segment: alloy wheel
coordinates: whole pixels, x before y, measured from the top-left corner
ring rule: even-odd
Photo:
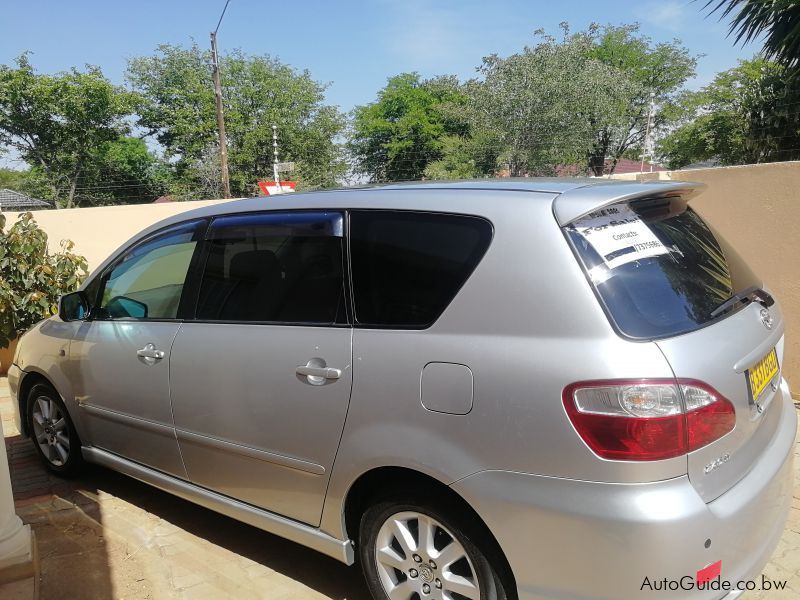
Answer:
[[[405,511],[390,516],[380,528],[376,539],[375,554],[378,575],[386,595],[392,600],[480,600],[480,588],[476,571],[464,547],[447,528],[431,516],[419,512]]]
[[[32,421],[34,437],[44,457],[55,466],[64,466],[69,458],[70,444],[69,427],[66,417],[56,402],[45,396],[40,396],[35,399],[32,414]]]

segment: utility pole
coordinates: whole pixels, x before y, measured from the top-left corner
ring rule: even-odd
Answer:
[[[645,135],[643,143],[641,158],[640,173],[644,173],[644,167],[645,157],[649,150],[650,144],[650,135],[652,119],[654,110],[655,92],[650,92],[650,102],[648,112],[648,116]],[[652,161],[649,168],[652,173]]]
[[[228,166],[227,145],[224,118],[222,92],[219,68],[219,63],[216,39],[216,31],[210,33],[212,54],[212,74],[215,92],[216,112],[219,140],[219,145],[223,193],[224,198],[231,198]]]
[[[277,125],[273,123],[272,127],[273,133],[273,167],[274,177],[275,183],[277,187],[278,193],[282,192],[281,186],[279,178],[278,159],[277,129]]]

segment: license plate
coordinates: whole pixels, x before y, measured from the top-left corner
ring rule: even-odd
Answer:
[[[779,372],[779,368],[776,350],[773,348],[769,353],[762,358],[747,372],[750,389],[753,400],[756,401],[762,393]]]

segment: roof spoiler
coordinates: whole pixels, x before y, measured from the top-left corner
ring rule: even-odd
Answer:
[[[683,200],[687,201],[701,192],[705,185],[700,183],[678,182],[638,182],[625,185],[592,185],[576,188],[562,193],[553,200],[553,212],[559,226],[565,226],[593,212],[617,203],[642,199],[675,196],[681,196]]]

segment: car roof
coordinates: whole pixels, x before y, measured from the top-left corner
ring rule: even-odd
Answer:
[[[424,182],[385,185],[375,189],[400,190],[404,189],[469,190],[502,191],[552,193],[558,194],[553,200],[553,212],[559,225],[566,225],[590,213],[612,204],[639,198],[673,194],[679,194],[687,198],[697,194],[705,185],[697,183],[664,181],[648,181],[616,180],[596,178],[510,178],[496,179]]]
[[[517,199],[521,193],[527,193],[531,198],[537,194],[550,201],[564,189],[574,188],[578,185],[574,179],[565,186],[563,181],[559,186],[555,180],[548,186],[530,185],[532,180],[506,180],[495,183],[491,180],[418,182],[361,185],[351,187],[331,188],[221,201],[175,214],[151,225],[126,243],[146,236],[153,232],[182,222],[225,215],[270,211],[365,209],[441,211],[441,212],[482,214],[481,205],[484,200],[510,197],[506,192],[516,192]],[[475,209],[470,212],[468,205]]]
[[[514,178],[506,178],[436,181],[425,181],[403,182],[373,186],[363,186],[364,189],[450,189],[493,190],[556,193],[562,193],[574,189],[588,186],[627,183],[621,181],[595,178],[563,177],[518,177]]]
[[[290,193],[270,197],[267,203],[264,196],[227,201],[179,213],[150,226],[126,242],[124,247],[162,228],[182,222],[221,215],[274,210],[330,210],[346,208],[359,208],[460,211],[468,205],[480,213],[484,193],[492,203],[513,194],[518,202],[525,193],[552,203],[552,211],[559,225],[565,225],[589,213],[614,203],[644,197],[676,193],[695,194],[703,184],[656,181],[644,182],[595,178],[531,178],[481,179],[453,181],[428,181],[371,185]],[[435,204],[418,192],[437,191]],[[105,262],[97,268],[104,268]]]
[[[368,207],[387,208],[373,202],[385,192],[396,199],[398,195],[413,194],[416,201],[416,192],[429,191],[485,192],[494,194],[505,192],[547,194],[547,198],[553,199],[553,212],[559,224],[563,226],[579,218],[610,204],[646,197],[678,193],[685,196],[692,196],[704,188],[703,184],[684,182],[615,180],[596,178],[543,178],[516,178],[407,182],[318,190],[271,196],[269,205],[265,205],[264,196],[231,201],[183,213],[163,222],[162,225],[181,220],[233,213],[269,210],[285,210],[295,208],[311,209],[315,208],[326,209],[346,206],[354,208]],[[403,202],[387,202],[394,208],[404,207]],[[340,194],[348,194],[348,202],[342,203]],[[371,197],[360,196],[365,192],[372,192]],[[457,196],[449,196],[457,203]]]

